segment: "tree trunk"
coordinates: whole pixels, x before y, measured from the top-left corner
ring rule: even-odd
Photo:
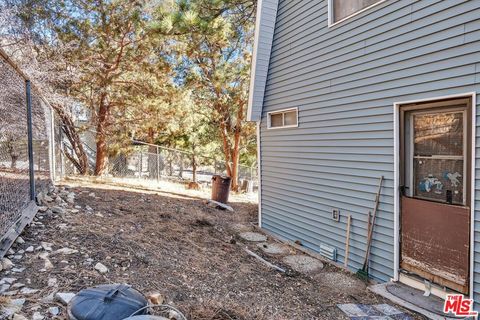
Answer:
[[[95,176],[101,176],[105,174],[107,169],[108,161],[108,154],[106,136],[106,129],[108,117],[108,107],[105,103],[106,96],[102,96],[100,102],[100,107],[98,115],[97,131],[96,140],[96,155]]]
[[[88,174],[88,158],[84,148],[83,143],[77,131],[74,123],[72,118],[68,112],[62,106],[54,104],[52,106],[61,120],[61,127],[63,132],[72,146],[73,154],[66,152],[64,154],[72,163],[77,169],[82,176]]]

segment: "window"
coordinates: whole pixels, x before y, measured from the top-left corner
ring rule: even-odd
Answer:
[[[337,23],[346,19],[384,1],[386,0],[329,0],[329,24],[331,25]]]
[[[268,128],[271,129],[279,128],[298,127],[298,108],[294,108],[292,109],[282,110],[268,113]]]

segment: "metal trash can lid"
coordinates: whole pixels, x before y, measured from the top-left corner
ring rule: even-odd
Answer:
[[[124,284],[116,284],[112,285],[102,285],[95,287],[82,290],[71,300],[68,306],[68,314],[70,320],[118,320],[128,318],[138,310],[147,306],[148,302],[142,294],[128,285]],[[146,308],[138,313],[138,315],[143,315],[147,313]]]

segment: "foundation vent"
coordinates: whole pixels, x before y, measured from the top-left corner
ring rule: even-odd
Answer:
[[[337,249],[333,247],[324,244],[320,244],[320,255],[324,257],[333,261],[336,261],[337,259]]]

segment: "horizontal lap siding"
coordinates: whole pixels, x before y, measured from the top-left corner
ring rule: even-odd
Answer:
[[[262,224],[264,228],[284,238],[301,241],[305,246],[318,251],[321,243],[337,248],[339,262],[343,262],[345,257],[346,214],[352,214],[351,244],[348,268],[355,270],[361,267],[364,257],[367,227],[367,212],[373,208],[379,177],[383,175],[385,179],[382,190],[372,249],[370,272],[377,280],[386,281],[393,277],[394,164],[393,104],[397,102],[436,97],[480,90],[480,1],[463,1],[453,0],[437,1],[389,0],[352,19],[331,28],[327,28],[327,1],[315,0],[281,1],[279,4],[264,101],[261,130],[262,196]],[[291,107],[299,107],[299,128],[266,130],[266,112]],[[475,222],[475,288],[476,298],[480,298],[480,213],[476,213],[479,219]],[[477,142],[476,198],[480,205],[480,136]],[[341,220],[335,223],[331,218],[332,208],[340,208]]]

